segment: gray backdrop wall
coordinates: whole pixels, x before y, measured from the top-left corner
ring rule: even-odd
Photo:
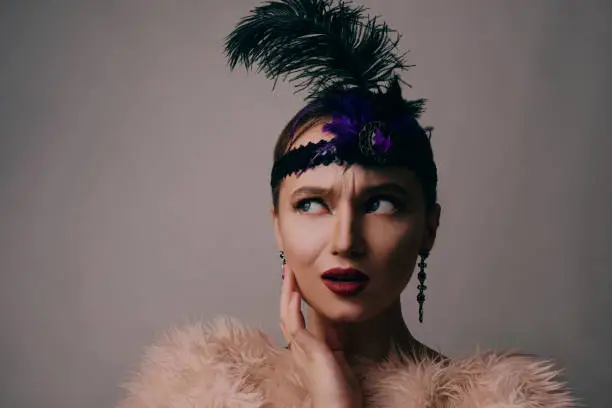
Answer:
[[[142,349],[159,331],[192,319],[208,320],[221,312],[260,326],[280,340],[276,303],[280,285],[279,268],[269,215],[268,180],[273,143],[283,124],[303,103],[286,84],[271,92],[272,83],[261,76],[228,72],[222,52],[223,38],[258,1],[107,0],[62,2],[2,1],[0,8],[0,407],[111,407],[120,399],[119,383],[138,363]],[[414,333],[425,342],[455,357],[483,348],[516,348],[555,359],[567,369],[567,378],[589,407],[611,406],[610,322],[612,282],[611,99],[612,2],[605,1],[369,1],[367,5],[403,34],[402,47],[417,66],[403,77],[414,86],[405,96],[431,99],[422,123],[436,126],[433,143],[440,174],[440,198],[443,209],[439,238],[430,262],[424,325],[416,323],[415,281],[404,294],[404,312]]]

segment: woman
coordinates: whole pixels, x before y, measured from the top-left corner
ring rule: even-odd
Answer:
[[[417,121],[425,101],[404,101],[396,70],[408,67],[395,53],[396,41],[389,38],[390,28],[364,15],[364,9],[322,0],[284,0],[257,7],[228,37],[226,47],[232,69],[241,61],[248,69],[255,63],[271,78],[287,77],[299,83],[301,90],[308,90],[308,104],[286,125],[275,147],[271,184],[273,200],[272,213],[275,235],[283,266],[283,281],[280,299],[280,327],[289,346],[277,349],[266,335],[230,319],[219,319],[207,328],[193,326],[177,330],[149,350],[139,375],[126,385],[129,393],[121,408],[186,407],[313,407],[317,408],[394,407],[550,407],[555,408],[575,406],[549,363],[525,355],[489,353],[453,361],[417,341],[411,334],[402,317],[400,298],[419,257],[419,318],[422,322],[427,258],[434,245],[441,209],[437,201],[437,174],[430,143],[430,129],[422,128]],[[300,309],[302,299],[307,305],[308,325]]]

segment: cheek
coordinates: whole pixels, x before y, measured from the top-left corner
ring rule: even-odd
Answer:
[[[281,227],[281,231],[285,253],[287,257],[296,269],[300,269],[313,265],[324,249],[328,238],[329,223],[321,222],[323,220],[308,219],[308,216],[301,216],[292,214],[284,219]]]
[[[414,263],[421,244],[421,238],[424,226],[417,217],[411,217],[403,220],[379,222],[373,222],[367,226],[368,230],[365,235],[368,239],[368,245],[373,255],[379,262],[387,264],[386,267],[393,271],[398,270],[404,271]]]

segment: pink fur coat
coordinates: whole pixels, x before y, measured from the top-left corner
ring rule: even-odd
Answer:
[[[289,350],[275,347],[270,339],[260,330],[250,328],[231,318],[223,317],[217,319],[208,326],[192,325],[171,331],[157,344],[148,349],[139,371],[125,385],[127,395],[118,408],[242,408],[311,407],[310,398],[296,371]],[[439,362],[425,359],[403,363],[396,357],[382,363],[361,361],[353,369],[361,379],[366,407],[387,408],[565,408],[576,406],[563,384],[555,380],[558,373],[549,362],[518,354],[479,353],[469,358]]]

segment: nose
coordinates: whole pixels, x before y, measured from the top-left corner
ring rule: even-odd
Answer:
[[[362,232],[362,221],[360,216],[357,215],[348,205],[342,208],[338,208],[334,217],[334,226],[331,239],[331,251],[333,255],[348,258],[357,258],[364,255],[366,251],[365,241]]]

